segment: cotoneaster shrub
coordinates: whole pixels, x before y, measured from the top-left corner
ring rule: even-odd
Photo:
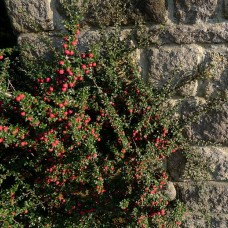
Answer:
[[[65,24],[69,32],[62,40],[62,49],[51,62],[43,62],[26,69],[18,75],[14,72],[13,80],[8,72],[10,62],[3,52],[0,58],[1,85],[0,144],[0,193],[1,197],[0,206],[0,224],[4,227],[172,227],[180,225],[184,210],[182,204],[177,202],[170,202],[165,193],[168,176],[165,170],[165,159],[177,150],[183,147],[183,140],[178,128],[178,122],[173,117],[173,112],[162,109],[163,96],[155,90],[146,88],[141,79],[137,67],[130,57],[132,50],[127,39],[121,39],[119,30],[104,36],[100,44],[92,50],[82,53],[77,49],[79,27],[77,14],[75,19]],[[12,80],[14,90],[8,91],[9,80]]]

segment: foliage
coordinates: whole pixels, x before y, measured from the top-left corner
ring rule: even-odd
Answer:
[[[29,227],[38,226],[57,227],[174,227],[180,224],[184,210],[183,204],[176,202],[170,202],[164,191],[169,177],[165,171],[165,159],[177,150],[185,146],[183,138],[178,128],[178,121],[173,118],[173,111],[164,110],[162,103],[164,102],[163,95],[156,90],[148,89],[141,80],[137,66],[131,58],[131,54],[135,49],[129,45],[129,38],[121,39],[121,32],[118,26],[113,33],[106,34],[101,32],[102,39],[97,46],[85,53],[81,53],[77,48],[80,17],[74,12],[74,18],[66,23],[69,34],[63,38],[62,49],[55,57],[52,62],[27,63],[27,68],[18,74],[14,71],[9,74],[9,61],[4,52],[0,57],[1,86],[0,143],[0,185],[0,193],[1,197],[0,206],[0,222],[2,226]],[[15,89],[9,93],[7,83],[11,79]]]

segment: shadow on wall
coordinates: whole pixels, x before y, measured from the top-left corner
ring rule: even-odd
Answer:
[[[4,1],[0,1],[0,49],[15,46],[17,43],[17,36],[13,33],[13,29],[12,29],[9,17],[8,17]]]

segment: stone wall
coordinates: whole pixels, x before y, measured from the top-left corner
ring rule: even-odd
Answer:
[[[209,97],[216,96],[217,90],[224,91],[228,89],[228,0],[143,0],[139,1],[133,0],[134,4],[126,14],[126,19],[123,24],[123,28],[130,29],[133,16],[142,15],[147,22],[146,33],[150,44],[150,48],[138,50],[137,55],[143,78],[148,84],[159,85],[164,82],[170,74],[178,78],[183,77],[188,73],[193,74],[198,67],[207,63],[214,66],[208,69],[207,76],[195,81],[175,94],[178,99],[188,96],[181,110],[182,115],[188,115],[196,106],[201,104]],[[188,167],[182,153],[177,153],[168,161],[167,166],[179,196],[187,205],[189,210],[184,227],[228,227],[228,102],[225,101],[219,111],[213,111],[204,116],[195,124],[186,128],[186,135],[192,140],[193,152],[198,158],[199,167],[202,161],[207,161],[204,182],[196,183],[184,177],[185,171]],[[14,31],[18,38],[18,43],[32,43],[37,45],[40,50],[39,37],[43,35],[53,37],[63,30],[61,21],[65,14],[61,6],[61,0],[4,0],[7,7],[8,12]],[[107,0],[93,0],[99,7],[102,19],[106,25],[112,25],[112,18],[116,10]],[[82,34],[81,42],[82,46],[96,38],[96,24],[91,18],[94,12],[91,11],[90,18],[86,18],[88,25]],[[217,146],[199,145],[195,142],[200,139],[217,143]],[[139,32],[138,37],[142,36]]]

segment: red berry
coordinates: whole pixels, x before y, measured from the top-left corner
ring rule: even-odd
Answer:
[[[0,59],[1,60],[4,58],[1,54]]]
[[[20,102],[21,98],[20,96],[16,97],[15,101],[16,100],[18,102]]]
[[[161,211],[161,215],[165,215],[165,210],[163,208]]]
[[[69,50],[65,50],[64,53],[66,55],[70,55],[70,51]]]
[[[74,40],[71,44],[74,46],[76,46],[76,45],[78,42],[78,40]]]
[[[25,95],[23,94],[18,95],[22,98],[21,99],[25,98]]]
[[[72,76],[73,74],[73,72],[68,68],[66,71],[69,76]]]
[[[61,75],[64,74],[64,70],[62,69],[61,69],[57,72]]]
[[[81,56],[81,58],[84,58],[82,59],[86,58],[86,54],[84,53],[82,53]]]
[[[51,118],[55,118],[55,116],[52,112],[49,116]]]
[[[51,81],[51,78],[47,77],[49,78],[45,78],[45,82],[47,82],[47,83]]]
[[[69,87],[71,88],[74,87],[75,84],[73,83],[69,83]]]
[[[93,53],[89,53],[88,56],[89,58],[93,58],[94,57]]]
[[[84,63],[81,67],[82,69],[86,69],[86,65]]]
[[[62,59],[60,62],[59,60],[59,65],[64,65],[64,61]]]
[[[19,113],[22,115],[20,116],[25,116],[27,114],[24,112]]]
[[[61,92],[66,92],[67,90],[68,89],[64,87],[60,89],[63,91]]]
[[[62,86],[64,88],[68,88],[68,86],[65,82]]]
[[[95,61],[92,65],[93,65],[94,68],[96,65]]]
[[[67,49],[68,45],[67,44],[63,44],[63,48],[66,49]]]
[[[49,87],[49,91],[53,92],[54,90],[54,88],[53,87]]]

